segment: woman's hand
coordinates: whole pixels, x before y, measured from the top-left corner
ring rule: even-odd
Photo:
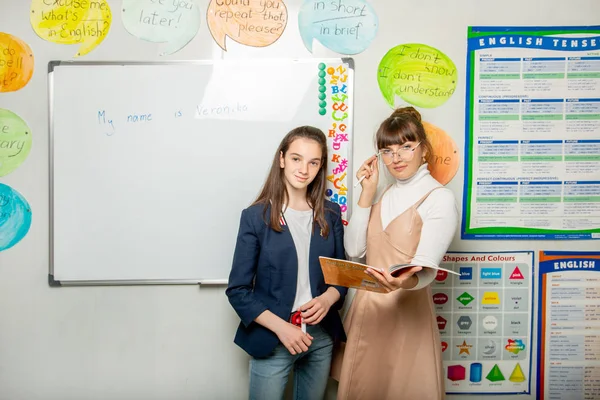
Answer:
[[[355,177],[359,180],[363,177],[365,178],[361,182],[362,190],[358,205],[364,208],[370,207],[376,192],[379,179],[378,160],[377,155],[373,155],[364,162],[358,170]]]
[[[410,289],[416,286],[418,282],[418,278],[414,274],[423,268],[419,266],[416,266],[402,270],[398,277],[392,276],[388,271],[383,269],[367,268],[365,272],[377,280],[384,288],[388,292],[400,289]]]

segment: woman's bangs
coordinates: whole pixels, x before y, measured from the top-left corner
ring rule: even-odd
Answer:
[[[410,141],[417,142],[418,138],[416,134],[409,128],[411,127],[405,125],[397,128],[398,129],[390,129],[393,127],[388,126],[381,129],[377,136],[377,148],[380,149],[392,146],[393,145],[401,145],[405,143]]]

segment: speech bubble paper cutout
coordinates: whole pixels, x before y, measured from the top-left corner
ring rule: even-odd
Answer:
[[[107,0],[32,0],[30,18],[31,26],[39,37],[47,41],[59,44],[80,44],[79,50],[75,56],[77,57],[86,55],[94,49],[106,38],[112,23],[112,13]]]
[[[377,75],[379,87],[386,101],[391,107],[395,107],[395,97],[397,96],[408,103],[417,106],[425,108],[435,108],[445,103],[454,93],[456,88],[458,77],[456,66],[451,59],[439,50],[427,45],[411,43],[399,45],[393,48],[386,53],[380,62]]]
[[[10,187],[0,183],[0,251],[8,249],[16,244],[23,239],[28,232],[31,225],[32,214],[31,209],[28,203],[22,195]]]
[[[0,92],[10,92],[19,90],[25,86],[30,80],[33,74],[34,68],[34,57],[31,49],[28,44],[16,37],[7,33],[0,32]]]
[[[18,168],[27,157],[31,149],[32,139],[31,131],[23,119],[11,111],[0,108],[0,177],[8,174]]]
[[[170,55],[184,48],[196,35],[200,26],[201,12],[196,0],[123,0],[122,13],[123,25],[129,33],[138,38],[147,41],[157,43],[166,43],[166,47],[160,55]]]
[[[207,13],[207,21],[209,29],[215,41],[223,50],[227,50],[225,41],[226,36],[241,44],[256,47],[266,47],[277,41],[284,31],[287,24],[288,15],[287,8],[282,0],[211,0]]]
[[[428,166],[431,176],[443,185],[448,184],[454,177],[458,170],[460,162],[460,155],[459,150],[454,140],[445,131],[433,124],[423,121],[423,126],[425,130],[427,138],[431,145],[433,150],[433,154],[431,158],[431,162]]]
[[[365,51],[377,34],[378,28],[378,18],[373,7],[366,0],[336,0],[329,2],[314,0],[306,0],[299,11],[298,22],[301,37],[307,49],[312,52],[313,40],[317,40],[324,46],[340,54],[352,55]]]

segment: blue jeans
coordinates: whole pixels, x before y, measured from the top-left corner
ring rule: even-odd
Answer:
[[[329,374],[332,355],[333,342],[331,336],[318,325],[314,326],[307,325],[307,332],[314,338],[308,351],[293,356],[280,342],[268,357],[262,358],[250,358],[250,377],[249,400],[282,400],[292,366],[294,367],[294,386],[293,391],[295,400],[318,400],[324,397]]]

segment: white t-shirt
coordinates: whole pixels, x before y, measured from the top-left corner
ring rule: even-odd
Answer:
[[[383,229],[395,218],[412,206],[427,193],[437,187],[441,188],[432,192],[417,210],[423,221],[421,236],[415,255],[411,263],[420,266],[433,266],[438,267],[452,240],[458,226],[459,214],[454,195],[451,190],[445,188],[431,176],[426,164],[423,164],[413,176],[405,180],[397,180],[394,184],[383,196],[381,200],[381,220]],[[367,231],[371,207],[365,208],[358,206],[353,211],[351,218],[345,232],[344,241],[346,253],[352,257],[364,257],[366,253]],[[420,289],[430,284],[436,276],[436,271],[430,268],[425,268],[416,274],[420,282],[411,290]]]
[[[288,207],[284,213],[284,217],[293,239],[295,245],[298,261],[298,266],[297,287],[296,294],[292,310],[293,313],[301,306],[308,302],[312,299],[312,294],[310,285],[309,268],[309,261],[310,242],[312,234],[313,214],[313,210],[303,211],[294,210]]]

